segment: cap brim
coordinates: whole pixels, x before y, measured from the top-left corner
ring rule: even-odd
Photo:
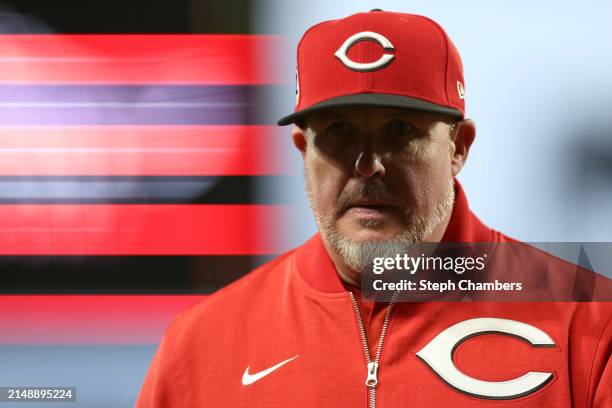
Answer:
[[[463,115],[459,110],[435,104],[418,99],[392,94],[366,93],[340,96],[323,101],[301,110],[286,116],[277,121],[278,126],[284,126],[290,124],[295,123],[311,112],[327,108],[349,106],[366,106],[389,107],[408,109],[423,112],[433,113],[451,116],[462,119]]]

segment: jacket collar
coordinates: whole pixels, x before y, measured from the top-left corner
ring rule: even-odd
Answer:
[[[345,288],[326,249],[319,233],[318,232],[303,245],[297,249],[296,260],[298,271],[308,284],[319,291],[331,293],[345,292]],[[493,231],[486,226],[470,211],[465,193],[459,182],[455,178],[455,201],[450,220],[442,240],[444,242],[491,242],[493,238]]]

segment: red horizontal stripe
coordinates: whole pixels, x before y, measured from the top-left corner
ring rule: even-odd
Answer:
[[[271,254],[281,252],[282,246],[280,227],[286,218],[285,207],[278,205],[150,205],[129,204],[109,205],[44,205],[0,205],[0,255],[204,255]]]
[[[278,156],[279,145],[288,145],[288,136],[275,127],[269,126],[66,126],[58,127],[36,126],[0,127],[0,175],[154,175],[178,176],[183,175],[275,175],[289,172],[287,162]]]
[[[0,83],[117,84],[265,84],[278,83],[280,76],[275,73],[273,53],[280,46],[280,38],[272,36],[238,35],[158,35],[154,34],[138,35],[80,35],[64,34],[42,35],[0,35]]]
[[[186,295],[143,295],[139,296],[129,295],[112,296],[106,295],[2,295],[0,299],[0,344],[156,344],[160,341],[167,326],[179,312],[197,303],[204,296]]]

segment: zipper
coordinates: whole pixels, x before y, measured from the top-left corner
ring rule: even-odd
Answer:
[[[374,360],[372,358],[367,340],[366,332],[361,313],[358,306],[356,299],[353,293],[349,291],[349,295],[357,318],[360,335],[367,363],[367,368],[365,384],[368,389],[369,397],[369,408],[376,408],[376,389],[378,382],[378,375],[379,363],[384,340],[392,311],[396,303],[399,291],[395,291],[393,295],[386,311]]]

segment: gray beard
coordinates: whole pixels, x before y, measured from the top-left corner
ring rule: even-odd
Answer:
[[[452,211],[455,196],[452,178],[445,193],[431,210],[427,214],[420,216],[411,216],[406,213],[404,217],[407,222],[408,228],[389,240],[360,242],[349,239],[337,230],[336,225],[335,215],[322,215],[315,212],[309,188],[309,197],[317,225],[323,239],[330,247],[335,249],[342,257],[347,266],[357,272],[361,273],[374,263],[374,258],[383,257],[393,258],[398,254],[406,254],[417,244],[422,243],[445,218]]]

